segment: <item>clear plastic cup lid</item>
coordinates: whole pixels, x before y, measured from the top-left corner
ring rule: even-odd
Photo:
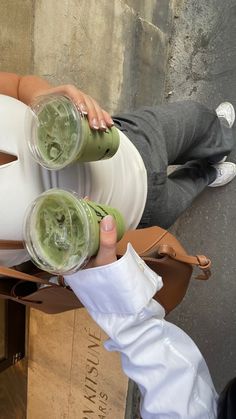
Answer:
[[[89,256],[90,228],[84,207],[76,196],[70,192],[58,189],[51,189],[38,197],[30,206],[26,214],[24,226],[24,236],[25,246],[35,264],[44,270],[52,273],[59,274],[71,273],[76,271],[88,262]]]
[[[55,94],[53,95],[47,95],[39,97],[26,111],[25,130],[26,139],[31,152],[35,160],[44,167],[48,169],[58,170],[66,166],[75,160],[80,148],[81,129],[80,116],[79,112],[70,99],[65,96]]]

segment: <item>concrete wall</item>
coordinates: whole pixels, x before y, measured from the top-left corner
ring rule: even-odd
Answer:
[[[32,53],[33,49],[32,35],[33,27],[33,8],[34,2],[31,0],[1,0],[0,25],[0,71],[8,71],[22,73],[32,73],[33,69]]]
[[[174,2],[175,0],[168,1],[168,0],[129,0],[125,0],[125,3],[136,11],[139,16],[144,19],[156,26],[165,33],[169,30],[171,23],[171,17],[170,10],[173,9]]]
[[[22,73],[34,73],[45,77],[54,84],[63,83],[74,83],[96,98],[108,111],[123,111],[135,108],[144,104],[156,104],[162,102],[164,85],[168,40],[168,30],[165,22],[169,21],[171,0],[151,0],[147,2],[139,0],[64,0],[59,3],[55,0],[1,0],[0,29],[0,48],[1,58],[0,69]],[[159,22],[162,27],[166,31],[161,30],[155,25]]]

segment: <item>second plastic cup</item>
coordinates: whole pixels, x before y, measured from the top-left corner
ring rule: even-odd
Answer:
[[[25,245],[34,263],[42,269],[51,273],[62,274],[71,273],[76,271],[87,263],[91,256],[96,255],[99,248],[99,226],[100,222],[105,216],[109,214],[113,216],[116,222],[117,228],[117,240],[121,239],[125,231],[125,224],[124,219],[120,212],[109,206],[81,199],[74,193],[58,189],[51,189],[38,197],[32,204],[28,210],[26,215],[24,227],[24,235]]]
[[[89,125],[87,118],[82,116],[73,102],[68,97],[55,94],[39,97],[28,109],[26,116],[25,129],[27,141],[32,154],[36,161],[45,168],[57,170],[63,168],[76,161],[81,162],[97,161],[110,158],[115,154],[118,149],[120,140],[118,130],[114,127],[105,131],[92,130]]]

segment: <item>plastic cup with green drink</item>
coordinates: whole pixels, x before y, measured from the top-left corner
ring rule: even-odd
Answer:
[[[110,158],[115,154],[118,149],[120,140],[118,130],[114,127],[110,128],[105,131],[94,130],[90,128],[87,118],[81,115],[76,106],[68,97],[57,94],[40,96],[28,109],[26,116],[25,128],[26,138],[31,152],[35,160],[45,168],[56,170],[63,168],[76,161],[81,162],[97,161]]]
[[[49,272],[59,274],[66,274],[74,272],[85,265],[92,256],[97,254],[99,247],[99,225],[101,220],[108,214],[113,216],[115,220],[117,228],[117,241],[121,239],[125,231],[125,224],[124,219],[119,211],[111,207],[80,198],[74,193],[59,189],[51,189],[39,196],[30,206],[26,214],[24,226],[24,239],[26,248],[35,264],[42,269]]]

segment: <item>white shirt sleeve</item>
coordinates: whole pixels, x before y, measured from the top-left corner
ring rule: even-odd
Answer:
[[[108,351],[116,351],[121,352],[122,366],[125,373],[138,384],[142,396],[141,407],[141,414],[143,419],[210,419],[216,418],[217,394],[215,390],[206,364],[199,350],[192,340],[178,327],[164,320],[165,311],[161,305],[151,297],[162,287],[162,279],[146,265],[129,244],[126,254],[120,259],[112,264],[100,267],[82,270],[66,277],[66,281],[87,309],[92,317],[111,338],[104,344]]]

